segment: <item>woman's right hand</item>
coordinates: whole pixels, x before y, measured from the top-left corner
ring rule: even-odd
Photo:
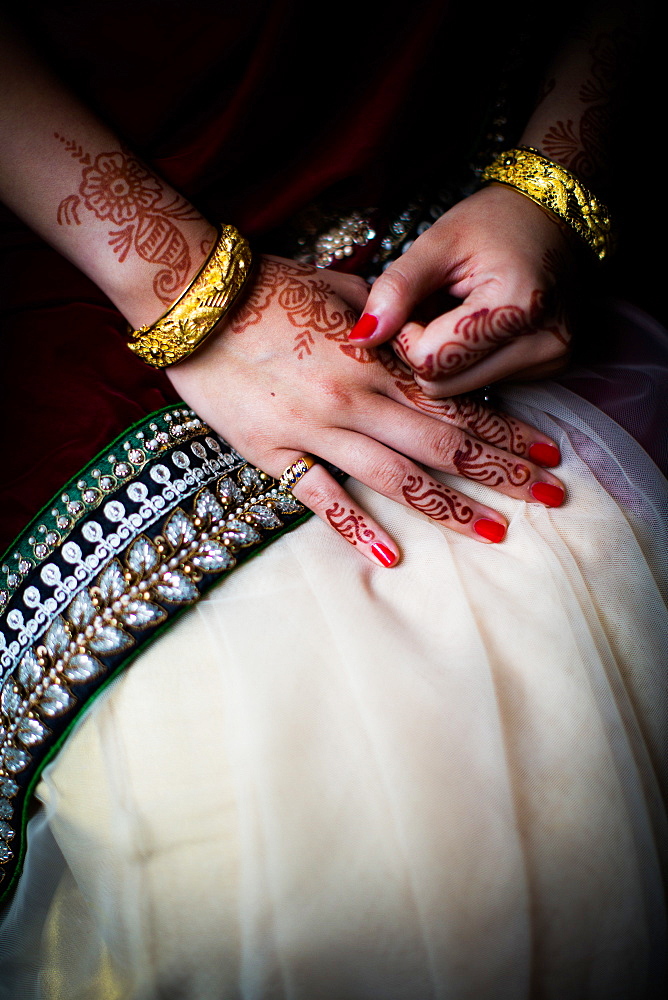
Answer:
[[[515,498],[558,506],[565,493],[559,481],[535,462],[556,466],[560,456],[553,442],[535,429],[467,398],[438,400],[428,399],[414,383],[412,373],[386,348],[370,352],[349,342],[347,335],[368,295],[367,284],[358,278],[301,265],[278,257],[263,257],[249,295],[224,326],[190,357],[166,371],[176,389],[187,403],[249,461],[276,478],[303,454],[311,454],[340,468],[378,492],[478,541],[500,541],[506,533],[507,522],[499,513],[432,479],[422,465],[484,483]],[[321,464],[317,464],[293,487],[295,496],[369,558],[387,567],[399,559],[397,544],[359,506]]]

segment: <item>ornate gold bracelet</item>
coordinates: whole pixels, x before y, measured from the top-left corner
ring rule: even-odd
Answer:
[[[547,158],[531,147],[519,147],[499,154],[484,171],[481,178],[483,182],[498,182],[512,187],[565,222],[594,252],[602,260],[612,251],[613,243],[611,220],[608,210],[574,174],[559,164]]]
[[[174,364],[190,355],[204,340],[235,303],[249,276],[252,262],[250,247],[233,225],[223,225],[220,230],[218,238],[210,255],[190,285],[173,305],[153,324],[131,331],[130,349],[147,363],[159,368]]]

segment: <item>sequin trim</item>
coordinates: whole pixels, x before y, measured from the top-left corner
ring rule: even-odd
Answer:
[[[183,609],[193,604],[217,579],[309,515],[303,506],[274,480],[247,463],[190,411],[172,408],[152,415],[82,473],[75,485],[85,505],[49,549],[49,557],[37,558],[13,585],[0,618],[0,874],[3,896],[15,885],[25,852],[25,807],[45,765],[57,751],[80,713],[121,669]],[[87,502],[82,495],[118,462],[116,454],[142,450],[142,461],[132,462],[132,471],[116,470],[114,486]],[[35,545],[33,525],[11,550],[14,558]],[[50,516],[60,517],[60,504],[53,504]],[[148,449],[147,441],[158,441],[158,448]]]

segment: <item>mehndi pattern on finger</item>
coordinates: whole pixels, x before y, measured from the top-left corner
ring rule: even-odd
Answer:
[[[428,478],[418,475],[408,475],[405,484],[402,488],[402,494],[407,504],[436,521],[445,522],[453,520],[460,524],[469,524],[474,516],[474,511],[459,494],[445,486]]]
[[[354,508],[347,509],[342,504],[334,503],[332,507],[328,508],[325,513],[328,523],[343,537],[354,546],[359,543],[370,545],[375,541],[376,536],[372,529],[368,526],[361,515],[355,513]]]

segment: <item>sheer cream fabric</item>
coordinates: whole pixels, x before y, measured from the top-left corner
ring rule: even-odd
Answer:
[[[594,408],[558,385],[510,389],[504,400],[517,414],[555,435],[562,448],[569,501],[560,511],[512,500],[471,483],[468,492],[503,511],[511,521],[507,542],[490,547],[454,534],[356,484],[350,490],[399,540],[405,556],[396,570],[375,569],[314,518],[233,574],[146,652],[96,705],[46,774],[39,790],[46,807],[34,824],[27,871],[4,925],[1,967],[11,998],[185,1000],[484,1000],[536,998],[604,1000],[660,996],[665,973],[666,749],[668,623],[658,581],[666,579],[665,482],[632,439]]]

